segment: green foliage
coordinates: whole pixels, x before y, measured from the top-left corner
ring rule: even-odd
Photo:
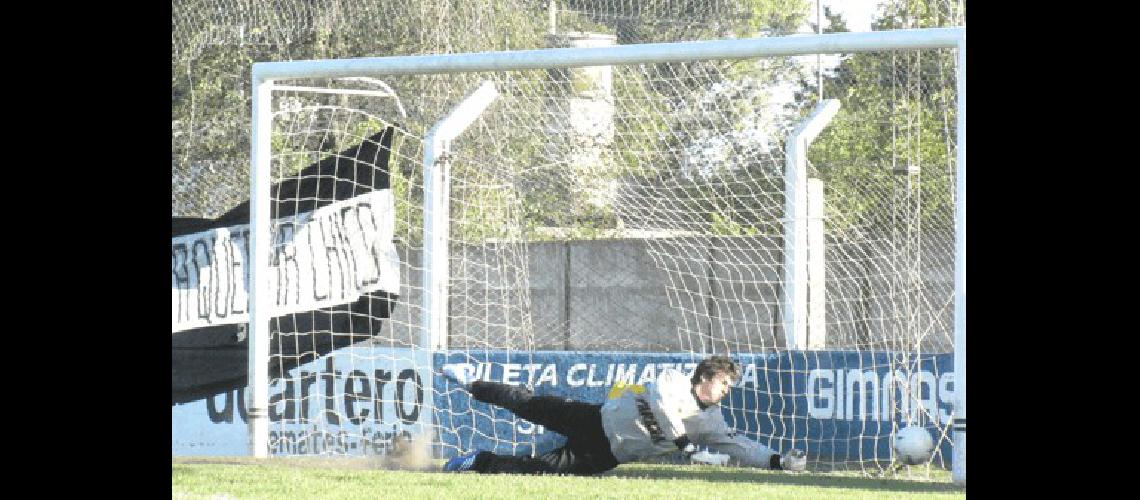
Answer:
[[[578,174],[569,171],[565,161],[574,156],[573,148],[559,143],[562,158],[547,157],[550,145],[567,139],[548,135],[544,125],[511,129],[504,146],[480,142],[482,133],[464,136],[464,148],[476,151],[493,150],[510,164],[495,166],[506,170],[519,197],[510,201],[523,219],[520,227],[527,239],[571,238],[584,239],[608,236],[623,225],[621,209],[609,204],[598,204],[591,200],[595,193],[574,179],[575,175],[595,176],[602,185],[607,179],[648,185],[677,177],[681,169],[677,152],[685,148],[700,129],[740,130],[745,124],[731,121],[752,114],[761,104],[762,95],[719,94],[695,103],[695,96],[710,96],[710,86],[723,80],[766,79],[765,72],[751,62],[705,61],[681,64],[652,64],[614,67],[612,83],[616,117],[614,141],[597,162]],[[755,26],[764,25],[769,32],[789,31],[807,15],[807,2],[760,0],[739,4],[729,2],[710,9],[707,1],[639,3],[635,8],[643,15],[630,16],[625,4],[600,5],[596,2],[560,2],[558,31],[580,31],[616,34],[619,43],[643,43],[756,35]],[[571,70],[555,70],[541,83],[514,82],[507,86],[511,99],[497,105],[518,109],[517,116],[545,117],[551,99],[564,99],[589,86]],[[500,200],[500,186],[493,182],[482,200],[477,189],[467,189],[463,200],[468,214],[487,210]],[[755,233],[760,222],[748,219],[749,211],[737,211],[740,223],[713,224],[711,231],[733,234]],[[468,238],[496,232],[487,230],[472,231],[464,223],[455,237]],[[550,82],[568,81],[565,95],[551,94]],[[456,163],[456,177],[486,175],[465,170]],[[713,125],[695,122],[716,115],[720,121]],[[703,111],[700,105],[720,112]]]
[[[600,165],[591,175],[611,176],[637,186],[657,186],[651,190],[667,189],[683,176],[680,153],[703,134],[742,130],[756,125],[743,121],[764,106],[767,95],[739,82],[753,81],[760,85],[770,82],[783,67],[764,67],[753,61],[700,61],[687,63],[651,64],[614,67],[613,92],[618,117],[609,165]],[[806,18],[809,4],[803,0],[752,0],[745,2],[689,1],[649,1],[638,3],[632,16],[625,5],[599,6],[597,2],[559,2],[569,13],[559,16],[559,28],[615,34],[619,44],[646,43],[756,36],[761,31],[771,34],[791,33]],[[568,229],[568,237],[591,237],[621,226],[623,217],[630,217],[619,208],[597,207],[574,199],[574,195],[566,189],[554,189],[552,194],[527,191],[527,216],[531,226],[555,226]],[[718,188],[700,180],[687,180],[686,205],[675,209],[721,214],[707,220],[701,231],[727,235],[758,234],[768,224],[753,207],[720,206]],[[727,198],[739,205],[750,189],[748,183],[731,184]],[[761,164],[747,166],[754,178],[764,179]],[[716,92],[712,87],[724,82],[738,82]],[[650,193],[626,193],[635,196],[654,196]]]
[[[352,2],[347,1],[311,2],[307,0],[232,0],[222,3],[204,0],[182,0],[172,5],[172,167],[174,176],[195,183],[195,188],[183,189],[182,198],[172,201],[178,215],[200,215],[203,206],[231,205],[247,198],[251,104],[250,76],[253,62],[454,52],[474,52],[515,47],[533,48],[543,46],[544,18],[536,16],[528,0],[497,0],[488,6],[482,2],[420,1]],[[439,94],[439,78],[386,77],[386,81],[404,98]],[[450,103],[440,102],[408,107],[414,113],[404,123],[409,132],[422,136],[424,125],[438,119]],[[222,162],[228,182],[199,178],[195,165]]]
[[[748,5],[752,13],[749,24],[750,32],[741,32],[735,33],[741,37],[753,36],[757,32],[766,32],[770,34],[780,34],[793,33],[804,22],[812,3],[807,0],[749,0],[743,3]]]
[[[753,37],[759,32],[774,34],[792,33],[802,23],[810,4],[809,0],[643,0],[634,3],[622,2],[599,2],[595,0],[559,0],[559,31],[603,31],[615,34],[620,44],[716,39],[728,37]]]
[[[233,167],[235,197],[247,198],[251,65],[257,61],[541,48],[549,46],[546,3],[524,0],[457,2],[452,0],[371,2],[276,0],[271,4],[233,0],[247,11],[208,17],[219,8],[215,2],[188,0],[175,4],[175,41],[172,47],[172,158],[176,172],[199,162],[222,160]],[[614,143],[591,170],[594,175],[658,189],[680,183],[688,188],[686,209],[703,215],[712,234],[739,235],[775,233],[779,225],[771,207],[783,205],[779,198],[748,201],[757,193],[780,193],[781,159],[748,159],[739,173],[716,172],[717,176],[741,175],[750,182],[683,182],[679,153],[705,133],[723,134],[756,126],[748,120],[772,98],[741,85],[726,91],[710,92],[712,83],[754,81],[761,89],[792,68],[783,60],[655,64],[614,67],[614,102],[619,106]],[[461,147],[470,154],[453,162],[453,178],[468,180],[454,186],[454,237],[471,240],[519,237],[541,238],[540,228],[557,227],[573,237],[595,237],[622,226],[626,214],[616,207],[590,203],[547,157],[550,138],[543,123],[517,123],[521,119],[545,116],[551,94],[547,72],[384,77],[405,101],[410,116],[399,119],[412,142],[483,79],[495,79],[504,96],[496,106],[510,106],[512,113],[485,117],[485,128],[465,134]],[[879,151],[897,151],[896,157],[921,158],[923,199],[933,207],[950,204],[943,194],[952,178],[927,174],[953,166],[944,139],[946,122],[953,128],[953,72],[942,56],[909,59],[901,54],[884,67],[884,54],[853,55],[825,82],[827,95],[843,95],[845,106],[809,154],[834,195],[833,220],[859,225],[882,211],[883,200],[859,192],[870,182],[875,193],[894,187],[889,176],[867,175],[865,168],[887,168]],[[788,34],[810,17],[812,3],[806,0],[650,0],[634,2],[559,1],[558,31],[575,30],[615,34],[621,44]],[[422,175],[412,147],[409,158],[395,158],[391,175],[402,233],[415,240],[422,217]],[[917,25],[947,25],[945,12],[920,2],[898,2],[886,8],[880,27],[908,24],[899,16],[918,16]],[[295,144],[275,134],[274,149],[285,172],[294,171],[332,151],[317,144]],[[814,81],[806,84],[795,109],[814,99]],[[920,92],[895,96],[883,89],[906,89],[925,84]],[[930,87],[930,73],[949,70],[943,82]],[[210,203],[215,193],[201,188],[202,203]],[[910,140],[901,150],[891,133]],[[344,134],[364,138],[362,129]],[[349,147],[342,137],[336,146]]]
[[[881,231],[899,223],[895,218],[905,203],[920,203],[921,226],[929,230],[945,230],[952,226],[955,152],[953,148],[956,118],[955,54],[952,50],[861,53],[846,56],[836,70],[824,78],[824,98],[839,98],[844,106],[811,146],[808,155],[827,189],[827,216],[830,230],[840,232],[856,227]],[[932,2],[901,1],[887,3],[874,25],[877,29],[946,26],[945,14]],[[906,194],[907,176],[891,173],[911,165],[921,167],[920,177],[909,179],[918,185],[918,191]],[[815,81],[803,81],[799,97],[813,106],[818,99]],[[842,17],[825,10],[834,32],[846,30]]]
[[[745,227],[734,218],[732,214],[718,213],[711,213],[712,225],[709,231],[713,234],[727,236],[755,236],[759,234],[759,230],[754,227]]]

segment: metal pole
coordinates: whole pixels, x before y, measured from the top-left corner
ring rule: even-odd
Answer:
[[[966,368],[967,340],[966,329],[966,66],[966,40],[964,30],[957,46],[957,161],[955,217],[955,261],[954,334],[955,338],[954,361],[954,377],[955,395],[953,432],[954,446],[952,470],[952,480],[957,484],[964,486],[966,482],[966,404],[967,399]]]
[[[271,312],[269,259],[272,246],[271,237],[271,128],[273,80],[260,79],[255,66],[254,75],[255,93],[252,110],[254,120],[252,124],[251,150],[252,176],[250,200],[250,249],[251,271],[248,285],[250,305],[248,348],[248,429],[250,452],[253,457],[264,458],[268,456],[268,404],[269,376],[268,372]]]
[[[253,65],[265,79],[310,78],[333,78],[351,76],[372,76],[396,74],[435,74],[651,63],[678,62],[717,59],[744,59],[765,56],[783,56],[942,48],[953,48],[964,34],[964,28],[932,28],[920,29],[778,37],[749,38],[707,41],[622,45],[584,48],[559,48],[497,52],[297,61],[261,62]]]
[[[818,104],[812,114],[790,134],[786,146],[784,234],[784,273],[782,314],[786,345],[788,349],[803,350],[807,348],[808,293],[807,240],[807,162],[806,157],[808,146],[837,113],[840,107],[839,100],[832,99]]]
[[[822,55],[817,53],[817,78],[818,102],[823,102],[824,97],[823,90],[822,59]],[[822,0],[817,0],[816,5],[817,35],[822,34]]]

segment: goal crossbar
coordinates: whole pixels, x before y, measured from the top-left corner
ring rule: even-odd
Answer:
[[[487,71],[504,71],[608,65],[669,63],[715,59],[742,59],[762,57],[922,49],[955,48],[965,40],[965,28],[958,27],[830,34],[703,41],[641,44],[602,47],[566,48],[451,54],[273,62],[253,63],[253,83],[302,76],[316,78],[410,74],[433,74]]]

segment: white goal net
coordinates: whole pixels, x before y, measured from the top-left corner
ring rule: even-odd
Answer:
[[[268,447],[271,454],[387,455],[399,436],[427,436],[435,458],[481,448],[515,454],[539,453],[559,444],[561,436],[476,401],[431,374],[446,364],[465,364],[481,379],[528,386],[538,393],[601,401],[615,383],[641,383],[668,366],[690,371],[707,354],[728,354],[742,363],[745,377],[723,404],[726,418],[738,431],[778,450],[804,449],[813,470],[888,471],[898,462],[890,438],[903,426],[923,426],[935,443],[926,465],[950,469],[954,457],[955,245],[958,165],[958,60],[955,48],[859,50],[812,54],[560,67],[557,53],[536,69],[373,72],[363,77],[294,74],[275,81],[269,113],[270,193],[269,321]],[[212,188],[182,196],[189,216],[200,217],[171,243],[185,250],[181,268],[175,255],[175,343],[200,330],[242,323],[239,289],[248,256],[250,167],[237,174],[186,147],[187,167],[175,167],[176,197],[186,178],[236,177],[236,195]],[[745,11],[712,1],[700,13],[684,2],[634,7],[604,2],[519,2],[542,32],[509,49],[620,47],[682,34],[774,38],[785,33],[754,32]],[[495,94],[453,138],[433,145],[432,129],[483,85]],[[922,16],[895,12],[883,9],[884,29],[927,27],[886,22]],[[174,30],[174,59],[204,46],[189,44]],[[214,252],[203,268],[194,243],[208,239]],[[426,279],[440,280],[447,299],[441,302]],[[800,8],[784,29],[815,14]],[[799,149],[790,138],[816,127]]]

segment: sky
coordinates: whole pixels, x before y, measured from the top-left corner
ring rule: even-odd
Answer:
[[[846,22],[848,30],[852,32],[866,32],[871,31],[871,23],[881,0],[817,0],[822,1],[822,5],[831,9],[835,13],[841,14]],[[777,110],[795,100],[795,92],[800,89],[798,82],[789,82],[769,88],[772,109]],[[816,64],[822,65],[825,70],[832,69],[840,63],[840,56],[836,54],[819,56],[800,56],[796,58],[809,67],[814,68]],[[810,0],[810,14],[806,23],[798,29],[802,33],[815,33],[810,23],[816,23],[816,0]],[[757,131],[759,135],[758,140],[767,147],[774,144],[783,142],[784,138],[773,138],[765,137],[763,132]]]
[[[870,26],[872,18],[876,11],[879,0],[818,0],[822,1],[822,5],[829,8],[834,12],[842,14],[847,23],[848,29],[853,32],[871,31]],[[812,3],[812,9],[811,22],[815,21],[814,9],[814,0]]]
[[[846,22],[848,30],[852,32],[866,32],[871,31],[871,23],[881,0],[809,0],[810,14],[804,25],[798,30],[802,33],[814,33],[814,28],[810,25],[816,22],[816,2],[822,2],[822,6],[829,8],[832,12],[841,14]],[[821,64],[825,69],[831,69],[837,66],[841,60],[838,54],[817,56],[801,56],[797,58],[801,60],[806,64]],[[791,86],[775,91],[778,95],[777,100],[782,102],[792,99],[792,95],[796,87]]]
[[[827,7],[834,13],[841,14],[846,22],[848,30],[852,32],[866,32],[871,31],[871,22],[877,10],[877,6],[883,0],[810,0],[810,14],[804,25],[798,30],[803,33],[813,33],[814,29],[811,25],[816,22],[816,2],[821,2],[823,7]],[[839,55],[824,55],[819,57],[817,61],[827,68],[833,68],[839,64]],[[805,62],[817,60],[815,56],[802,58]],[[829,26],[825,25],[825,29]]]

